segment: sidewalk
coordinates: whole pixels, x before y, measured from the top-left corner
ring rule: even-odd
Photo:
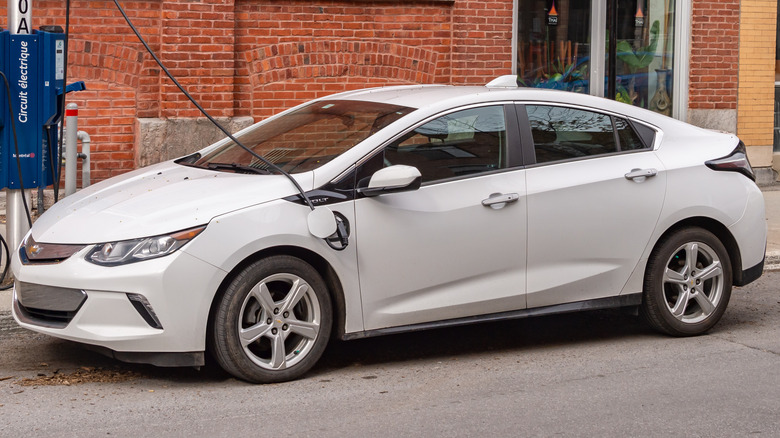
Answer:
[[[764,271],[776,270],[780,270],[780,184],[761,188],[765,198],[768,230],[766,261]],[[12,291],[0,291],[0,314],[10,312],[12,295]],[[6,195],[5,191],[0,191],[0,215],[4,220],[5,216]],[[5,221],[0,222],[0,233],[5,239]],[[2,265],[0,263],[0,273],[6,262],[4,254],[3,253]]]
[[[764,195],[767,221],[768,230],[767,243],[767,257],[764,270],[780,270],[780,184],[761,188]]]

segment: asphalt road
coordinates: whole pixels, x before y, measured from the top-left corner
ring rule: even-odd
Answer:
[[[135,436],[337,436],[341,437],[460,436],[496,435],[501,436],[780,436],[780,272],[770,272],[749,287],[736,290],[723,320],[707,335],[695,338],[671,338],[653,333],[633,317],[613,310],[474,326],[332,344],[320,364],[304,379],[290,383],[260,386],[245,384],[212,369],[167,369],[115,362],[70,343],[21,330],[0,314],[0,436]]]

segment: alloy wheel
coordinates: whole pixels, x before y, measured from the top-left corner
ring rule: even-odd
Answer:
[[[267,277],[254,286],[244,300],[239,315],[238,327],[241,346],[249,359],[261,368],[269,370],[283,370],[293,366],[302,360],[313,348],[319,332],[322,319],[320,303],[311,286],[302,278],[294,274],[280,273]]]
[[[663,276],[663,286],[665,302],[668,310],[674,318],[684,323],[692,324],[700,322],[708,317],[714,312],[723,296],[724,284],[724,273],[722,264],[716,252],[707,244],[700,242],[688,242],[678,247],[668,261]]]

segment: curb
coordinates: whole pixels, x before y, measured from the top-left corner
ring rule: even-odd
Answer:
[[[774,251],[766,253],[764,268],[764,272],[773,271],[780,271],[780,251]]]
[[[3,332],[13,332],[25,330],[17,324],[12,315],[10,311],[0,311],[0,335],[1,337]]]

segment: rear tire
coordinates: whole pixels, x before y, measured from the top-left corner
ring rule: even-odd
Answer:
[[[239,379],[255,383],[274,383],[296,379],[308,371],[322,355],[329,339],[333,320],[331,302],[325,283],[314,268],[300,259],[289,256],[273,256],[256,261],[245,268],[232,280],[221,298],[214,313],[210,338],[210,348],[215,358],[222,368]]]
[[[643,302],[640,313],[653,328],[661,332],[675,336],[693,336],[705,333],[719,321],[726,309],[730,298],[732,286],[732,269],[729,255],[721,241],[712,233],[704,229],[692,227],[679,230],[659,242],[651,255],[647,265],[643,291]]]

